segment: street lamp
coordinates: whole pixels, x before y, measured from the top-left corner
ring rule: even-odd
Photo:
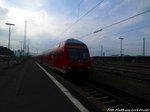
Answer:
[[[8,45],[8,49],[10,49],[10,38],[11,30],[11,26],[14,26],[15,24],[10,23],[6,23],[4,24],[9,25],[9,36]]]
[[[26,44],[27,32],[27,21],[25,21],[25,25],[24,36],[24,56],[26,56]]]
[[[22,56],[23,52],[23,41],[19,41],[20,43],[20,58]]]
[[[123,51],[122,46],[122,40],[125,38],[119,38],[121,41],[120,52],[120,56],[122,57],[123,56],[122,49]]]
[[[6,23],[4,24],[9,25],[9,34],[8,47],[9,51],[10,49],[10,38],[11,30],[11,26],[14,26],[14,24],[10,23]],[[10,57],[8,60],[8,68],[9,66]]]
[[[145,38],[143,38],[143,56],[145,56]]]

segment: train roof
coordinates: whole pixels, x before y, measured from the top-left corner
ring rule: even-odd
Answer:
[[[64,42],[67,44],[84,44],[84,43],[78,40],[71,38],[72,39],[68,39]]]
[[[60,43],[53,48],[45,51],[41,54],[44,55],[46,55],[50,53],[51,51],[51,53],[54,52],[60,48],[63,48],[61,47],[65,45],[63,44],[80,44],[81,46],[81,44],[86,46],[87,45],[82,42],[76,39],[70,38],[71,39],[67,39],[66,41]]]

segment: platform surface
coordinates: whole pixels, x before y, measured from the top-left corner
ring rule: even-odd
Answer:
[[[10,68],[6,68],[0,71],[0,112],[80,112],[79,110],[66,96],[52,81],[37,65],[33,60],[31,62],[31,60],[24,63]]]

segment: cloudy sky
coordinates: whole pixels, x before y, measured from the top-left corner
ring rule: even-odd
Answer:
[[[105,52],[105,55],[113,55],[120,54],[120,37],[124,38],[123,43],[123,51],[125,55],[142,55],[142,43],[144,37],[146,41],[146,55],[150,55],[150,10],[150,0],[88,0],[0,0],[0,46],[4,46],[7,47],[8,43],[8,26],[4,23],[9,22],[15,24],[15,26],[12,26],[11,35],[11,50],[17,50],[21,48],[21,42],[24,38],[25,21],[27,21],[27,42],[30,41],[30,51],[39,53],[51,48],[60,42],[65,40],[69,38],[75,38],[80,40],[87,44],[89,48],[91,55],[100,55],[100,49],[103,45],[103,52]],[[144,13],[133,18],[110,27],[105,28],[105,27],[141,13],[147,11],[149,12]],[[89,35],[86,35],[100,29],[102,28],[103,30],[97,33]],[[96,7],[95,7],[99,2],[103,2]]]

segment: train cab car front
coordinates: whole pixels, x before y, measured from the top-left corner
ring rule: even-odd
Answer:
[[[68,61],[67,59],[68,62],[67,67],[67,72],[77,72],[90,73],[91,71],[91,63],[89,53],[87,46],[83,43],[69,43],[71,44],[67,44],[67,55],[68,53],[67,57]]]

